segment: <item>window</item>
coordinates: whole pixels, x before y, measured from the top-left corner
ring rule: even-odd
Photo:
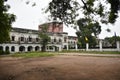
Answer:
[[[28,51],[32,51],[33,47],[32,46],[28,46]]]
[[[19,51],[25,51],[25,47],[24,46],[20,46],[19,49]]]
[[[15,51],[15,47],[13,45],[11,48],[11,51]]]
[[[20,41],[24,41],[24,37],[22,37],[21,36]]]
[[[64,42],[67,42],[67,37],[64,37]]]
[[[59,42],[62,42],[61,38],[60,40],[59,38]]]
[[[32,38],[29,36],[28,41],[31,42],[32,42]]]
[[[15,41],[15,36],[10,37],[12,38],[12,41]]]
[[[48,49],[53,50],[53,47],[51,46],[48,47],[50,48]]]
[[[56,42],[56,38],[55,37],[54,42]]]
[[[39,51],[39,46],[36,46],[35,49],[35,51]]]
[[[36,38],[36,42],[40,41],[38,40],[40,39]]]

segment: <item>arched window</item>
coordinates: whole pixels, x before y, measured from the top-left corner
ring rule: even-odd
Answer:
[[[13,45],[11,48],[11,51],[15,52],[13,51],[15,51],[15,47]]]
[[[36,46],[35,49],[35,51],[39,51],[39,46]]]
[[[20,46],[19,49],[19,51],[25,51],[25,47],[24,46]]]
[[[33,47],[32,46],[28,46],[28,51],[32,51]]]

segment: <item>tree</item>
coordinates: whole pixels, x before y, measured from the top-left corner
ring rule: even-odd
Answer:
[[[46,46],[50,40],[50,36],[49,38],[47,31],[48,25],[46,24],[45,23],[42,27],[42,29],[39,35],[40,39],[40,43],[42,46],[42,50],[43,52],[46,51]]]
[[[78,20],[77,25],[78,23],[79,29],[76,33],[78,38],[79,43],[82,43],[80,45],[84,47],[85,47],[85,44],[88,43],[89,43],[90,47],[95,47],[96,43],[97,45],[97,40],[96,40],[98,33],[99,35],[101,31],[101,27],[98,22],[93,23],[91,20],[86,18],[87,19],[81,18],[83,19]]]
[[[7,13],[7,12],[10,7],[9,5],[5,5],[5,1],[8,1],[6,0],[0,0],[0,43],[4,43],[5,42],[10,41],[9,32],[11,30],[11,26],[13,25],[11,25],[15,20],[15,16],[16,15],[12,14]]]
[[[96,47],[97,43],[97,41],[95,37],[96,36],[91,36],[91,35],[87,37],[81,36],[82,37],[78,37],[78,46],[81,48],[85,48],[86,47],[86,43],[89,43],[89,47],[92,47],[90,48],[95,47]],[[86,40],[87,39],[89,40]]]
[[[78,0],[80,1],[74,0],[52,0],[49,4],[48,8],[46,10],[47,13],[49,11],[51,14],[52,19],[55,20],[59,20],[65,23],[66,24],[75,24],[76,26],[76,17],[78,17],[78,11],[79,11],[85,16],[83,17],[87,17],[89,14],[89,18],[93,21],[99,21],[97,22],[101,21],[103,23],[115,23],[116,19],[118,16],[118,10],[120,10],[120,0]]]
[[[111,37],[107,37],[106,36],[105,41],[109,42],[112,46],[112,47],[116,47],[116,41],[120,41],[120,36],[115,36],[117,35]]]
[[[52,20],[56,20],[58,21],[65,22],[63,23],[67,25],[67,26],[72,24],[72,26],[77,26],[78,24],[79,28],[79,29],[77,33],[78,39],[81,41],[83,41],[79,39],[82,38],[85,42],[85,38],[88,38],[88,42],[93,39],[93,36],[95,39],[97,35],[100,34],[101,30],[100,22],[101,23],[107,24],[110,23],[114,24],[116,20],[116,19],[118,16],[118,12],[120,9],[120,0],[78,0],[80,1],[76,0],[52,0],[49,4],[48,8],[46,10],[47,13],[49,11],[51,14]],[[79,15],[79,11],[80,13],[81,11],[83,18],[81,18],[77,21]],[[93,33],[94,35],[94,36],[92,35]],[[79,43],[81,43],[80,41]]]

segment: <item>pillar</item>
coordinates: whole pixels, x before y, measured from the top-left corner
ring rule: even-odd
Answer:
[[[66,47],[67,45],[67,50],[69,50],[69,48],[67,44]]]
[[[25,46],[25,52],[28,52],[28,46]]]
[[[15,52],[19,52],[19,46],[17,45],[15,45]]]
[[[3,45],[3,51],[5,51],[5,45]]]
[[[120,51],[120,45],[119,41],[115,42],[117,43],[117,51]]]
[[[59,47],[59,51],[62,51],[62,47],[60,45]]]
[[[89,49],[89,43],[86,43],[86,51],[90,50]]]
[[[99,48],[101,52],[102,50],[102,40],[100,40],[99,43]]]
[[[78,47],[76,43],[75,46],[76,52],[78,49]]]

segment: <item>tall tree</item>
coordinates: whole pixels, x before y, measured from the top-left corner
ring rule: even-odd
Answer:
[[[89,14],[90,19],[93,21],[101,21],[103,23],[113,23],[115,22],[117,17],[118,17],[118,10],[120,10],[120,0],[52,0],[49,4],[49,6],[47,10],[46,9],[46,13],[48,10],[51,14],[52,19],[55,20],[59,20],[65,23],[66,24],[76,24],[76,20],[75,22],[77,15],[78,17],[78,12],[76,11],[80,10],[80,11],[84,16],[85,18],[87,14],[88,16]]]
[[[11,31],[11,26],[13,25],[11,25],[15,20],[15,16],[16,15],[12,14],[7,13],[7,12],[10,7],[9,5],[5,5],[5,1],[8,1],[6,0],[0,0],[0,43],[2,43],[6,42],[10,40],[9,33],[10,29]]]
[[[76,33],[77,34],[79,43],[82,43],[80,45],[84,47],[85,47],[85,44],[88,43],[90,44],[90,47],[96,47],[94,46],[98,43],[97,42],[96,38],[99,33],[100,35],[101,29],[101,27],[98,22],[93,23],[90,19],[86,19],[82,18],[83,19],[78,20],[77,25],[78,23],[79,29]]]
[[[47,32],[48,26],[49,25],[45,24],[42,26],[42,29],[39,35],[40,39],[40,43],[42,46],[42,51],[45,52],[46,50],[46,46],[50,40],[50,37],[49,37]]]
[[[79,29],[77,33],[78,39],[81,41],[86,40],[87,37],[88,39],[87,43],[88,41],[92,42],[92,40],[93,40],[97,41],[95,39],[98,34],[100,34],[101,30],[100,22],[101,23],[106,23],[104,24],[113,23],[111,24],[115,23],[116,19],[118,16],[118,12],[120,9],[120,0],[52,0],[49,4],[49,6],[47,10],[45,11],[48,12],[48,10],[51,14],[52,20],[57,20],[63,22],[67,25],[71,25],[72,24],[74,26],[78,25],[79,27]],[[78,21],[79,11],[81,15],[82,12],[82,17],[84,18],[80,18]],[[82,38],[81,40],[79,39]],[[80,41],[79,43],[81,43]],[[84,43],[83,41],[82,43]]]

